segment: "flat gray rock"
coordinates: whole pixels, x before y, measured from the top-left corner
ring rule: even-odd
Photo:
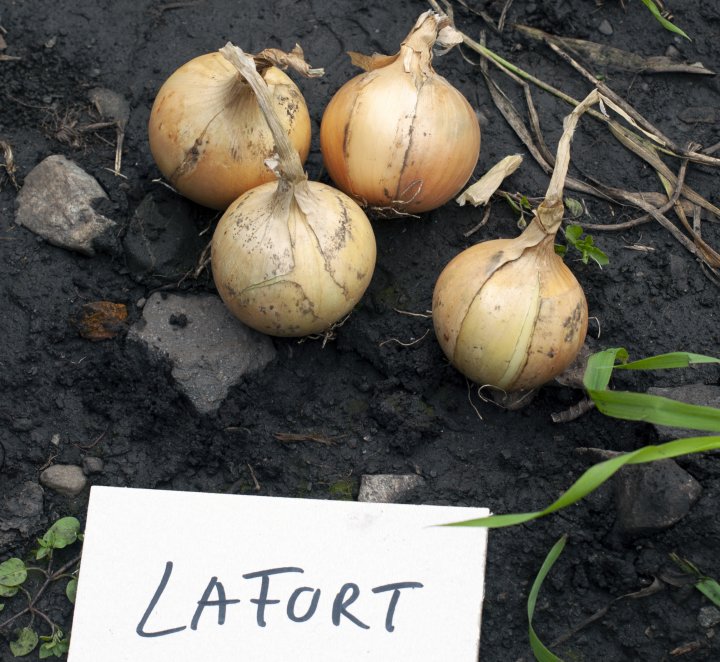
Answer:
[[[81,467],[73,465],[56,464],[49,467],[40,474],[40,481],[43,486],[56,492],[68,496],[75,496],[84,490],[87,484],[87,479]]]
[[[676,387],[663,388],[655,387],[648,389],[648,393],[668,398],[689,404],[699,405],[720,408],[720,386],[701,384],[689,384]],[[685,437],[692,437],[713,434],[710,432],[706,432],[689,429],[683,429],[657,425],[653,425],[659,435],[659,440],[663,442]]]
[[[421,476],[414,474],[403,475],[380,474],[376,475],[362,475],[358,497],[358,501],[362,502],[383,503],[396,503],[414,489],[424,484],[424,480]]]
[[[143,309],[143,318],[129,330],[129,338],[146,344],[168,357],[172,365],[172,375],[180,387],[201,414],[216,411],[226,396],[229,389],[248,373],[262,368],[275,357],[275,348],[270,338],[247,327],[233,317],[218,297],[211,295],[181,295],[155,293],[147,301]]]
[[[61,155],[53,155],[46,158],[27,175],[23,187],[17,197],[16,223],[25,227],[54,245],[91,256],[95,254],[96,244],[107,233],[116,226],[115,222],[92,209],[94,200],[109,200],[99,183],[76,164]]]
[[[616,524],[620,533],[624,536],[631,538],[651,535],[669,528],[681,520],[688,512],[701,495],[702,487],[692,476],[671,459],[644,464],[624,466],[614,477],[615,501],[618,514]]]

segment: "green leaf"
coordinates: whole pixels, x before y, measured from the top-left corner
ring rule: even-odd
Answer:
[[[644,370],[649,370],[679,368],[684,368],[700,364],[720,364],[720,359],[715,357],[684,352],[673,352],[654,356],[615,366],[619,369]]]
[[[38,643],[38,636],[36,632],[29,627],[25,627],[19,631],[17,639],[10,643],[10,649],[14,657],[21,657],[29,654],[34,650]]]
[[[12,597],[17,594],[19,587],[9,587],[0,585],[0,597]]]
[[[73,543],[77,540],[80,533],[80,522],[74,517],[64,517],[55,522],[39,541],[40,549],[36,555],[37,558],[43,558],[49,554],[49,550],[56,549],[62,549]],[[39,557],[43,550],[48,550]]]
[[[564,202],[565,206],[572,218],[576,219],[582,216],[584,212],[584,208],[581,202],[575,199],[570,197],[565,197]]]
[[[528,597],[527,607],[530,644],[537,662],[562,662],[562,660],[551,652],[541,641],[537,635],[532,625],[537,598],[540,589],[548,573],[562,552],[567,541],[567,535],[564,535],[557,541],[548,554],[535,579]]]
[[[684,31],[662,16],[661,12],[653,0],[642,0],[643,3],[666,30],[676,33],[689,40],[692,41],[688,35]]]
[[[70,603],[75,604],[76,595],[77,589],[77,579],[72,577],[69,581],[66,587],[66,596]]]
[[[588,360],[583,382],[588,393],[599,410],[606,415],[627,420],[645,421],[668,426],[715,432],[720,432],[720,409],[683,403],[663,397],[646,394],[607,390],[613,369],[642,370],[681,368],[699,364],[720,364],[720,359],[704,355],[682,352],[668,353],[627,363],[628,353],[622,348],[612,348],[592,355]],[[622,361],[621,365],[615,365],[616,361]]]
[[[570,225],[564,228],[564,233],[569,242],[574,245],[580,238],[582,234],[582,227],[578,225],[574,224],[575,225]]]
[[[701,572],[698,567],[689,561],[681,558],[675,554],[670,554],[671,559],[676,562],[683,571],[696,577],[695,587],[717,606],[720,607],[720,584],[714,579]]]
[[[592,237],[588,235],[583,239],[580,238],[583,232],[582,227],[576,224],[571,224],[563,229],[564,234],[568,243],[581,252],[583,263],[587,264],[589,259],[593,259],[601,268],[609,263],[609,259],[607,255],[595,245]]]
[[[720,409],[706,406],[688,404],[660,396],[633,392],[604,390],[600,391],[588,390],[588,394],[599,411],[605,415],[625,420],[642,421],[672,427],[713,432],[720,432]]]
[[[639,464],[676,457],[688,454],[720,449],[720,436],[703,436],[675,440],[659,445],[645,446],[633,452],[620,455],[594,465],[587,469],[575,483],[554,502],[542,510],[534,512],[496,515],[453,523],[447,526],[479,526],[491,528],[500,528],[524,523],[544,516],[574,504],[596,489],[610,478],[621,468],[627,464]]]
[[[21,585],[27,578],[27,572],[25,564],[20,558],[10,558],[0,564],[0,585],[7,587],[15,587]]]
[[[5,605],[1,603],[0,604],[0,612],[4,609]]]
[[[51,657],[61,657],[67,653],[69,649],[69,640],[64,638],[63,632],[59,628],[54,630],[52,635],[40,637],[45,643],[41,644],[39,651],[39,659],[45,659]]]

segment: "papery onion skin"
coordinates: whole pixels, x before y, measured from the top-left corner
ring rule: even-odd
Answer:
[[[224,57],[218,53],[209,53],[193,59],[176,70],[160,88],[151,111],[148,129],[150,148],[158,168],[171,185],[183,195],[200,204],[215,209],[223,210],[240,195],[255,186],[275,180],[275,176],[263,162],[273,154],[275,142],[251,91]],[[272,91],[274,108],[293,145],[304,162],[309,152],[311,137],[311,122],[304,98],[295,83],[277,67],[269,67],[261,73]]]
[[[478,161],[480,146],[480,129],[476,114],[461,92],[433,70],[431,48],[443,23],[437,15],[429,12],[421,16],[396,56],[352,59],[369,70],[345,83],[332,98],[323,115],[320,132],[320,145],[327,171],[337,186],[361,204],[403,214],[413,214],[435,209],[454,197],[469,179]]]
[[[438,279],[433,296],[433,321],[439,344],[452,364],[467,377],[480,385],[489,385],[507,392],[528,391],[538,387],[562,373],[574,360],[584,342],[587,330],[588,312],[585,295],[576,278],[553,249],[553,235],[539,244],[525,249],[520,256],[496,268],[517,245],[517,239],[502,239],[483,242],[467,249],[455,257],[445,268]]]
[[[307,216],[293,199],[287,214],[276,208],[278,183],[265,184],[244,194],[229,207],[219,222],[212,240],[212,272],[219,294],[230,311],[246,325],[270,335],[295,337],[325,332],[353,309],[369,285],[375,265],[376,247],[372,226],[359,205],[339,191],[322,183],[309,181],[309,192],[317,201],[313,213]]]

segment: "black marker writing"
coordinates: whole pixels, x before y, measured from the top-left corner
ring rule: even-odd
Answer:
[[[281,600],[273,599],[268,599],[269,585],[269,577],[272,575],[293,572],[304,573],[303,569],[295,567],[282,567],[245,574],[242,576],[246,579],[261,577],[261,585],[260,594],[257,599],[253,598],[251,602],[258,605],[257,610],[257,624],[261,627],[265,627],[266,623],[264,618],[265,606],[269,604],[277,604]]]
[[[345,583],[337,594],[333,603],[332,614],[332,621],[334,625],[339,626],[341,616],[344,616],[356,625],[364,629],[369,629],[369,626],[363,623],[357,618],[347,611],[346,607],[356,601],[360,593],[359,587],[353,583]],[[351,593],[350,597],[346,598],[345,595],[349,590]]]
[[[317,608],[321,592],[320,589],[315,589],[308,587],[300,587],[294,591],[288,601],[287,610],[287,614],[289,619],[294,622],[304,622],[310,619],[314,614]],[[302,616],[297,616],[295,613],[295,607],[298,597],[304,592],[309,592],[313,592],[313,594],[310,605],[306,613]]]
[[[393,591],[386,615],[385,628],[389,633],[394,631],[393,619],[399,598],[401,589],[410,588],[422,588],[424,584],[417,582],[398,582],[376,587],[372,589],[372,593],[381,593],[392,590]]]
[[[239,603],[240,599],[226,599],[226,596],[223,584],[217,581],[217,577],[212,577],[209,582],[202,597],[198,602],[197,608],[191,622],[191,630],[197,630],[198,623],[203,610],[208,606],[218,606],[218,625],[223,625],[225,621],[226,611],[226,606],[229,604]],[[217,590],[218,600],[208,600],[214,589]]]
[[[172,561],[167,561],[165,569],[162,578],[146,610],[136,628],[136,633],[142,637],[158,637],[178,632],[186,629],[186,626],[181,626],[174,628],[153,632],[145,632],[144,628],[150,616],[158,602],[168,583],[172,572],[173,566]]]

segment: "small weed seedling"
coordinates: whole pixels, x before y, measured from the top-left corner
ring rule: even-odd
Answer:
[[[675,25],[663,15],[655,1],[656,0],[641,0],[658,22],[667,30],[677,34],[689,40],[691,39],[684,31]]]
[[[37,565],[31,565],[18,558],[11,558],[0,563],[0,612],[5,617],[5,607],[15,607],[15,614],[4,619],[0,618],[0,632],[5,638],[12,631],[16,637],[8,643],[12,656],[23,657],[34,651],[39,643],[39,659],[61,657],[67,653],[69,648],[69,639],[58,625],[39,606],[47,590],[60,581],[66,579],[65,593],[69,601],[74,604],[80,555],[75,556],[58,568],[54,568],[53,551],[67,547],[82,539],[79,521],[73,517],[65,517],[55,522],[38,541],[38,548],[33,551],[32,556]],[[37,618],[49,625],[50,634],[40,636],[34,626]],[[25,606],[15,597],[23,594],[26,601]],[[27,624],[20,628],[16,626],[23,621]],[[32,579],[33,574],[40,576],[37,581]],[[5,604],[6,599],[13,599],[9,604]]]
[[[601,268],[609,263],[609,259],[607,255],[595,245],[592,236],[588,235],[581,239],[583,233],[582,226],[575,224],[571,224],[563,229],[564,235],[568,245],[580,251],[582,262],[587,265],[590,259],[594,260]],[[563,256],[567,253],[567,246],[555,245],[555,252]]]

